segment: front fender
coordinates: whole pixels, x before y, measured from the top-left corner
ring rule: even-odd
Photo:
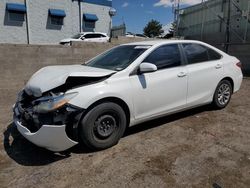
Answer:
[[[129,109],[131,113],[131,118],[133,115],[133,107],[132,98],[130,90],[130,81],[124,82],[120,80],[118,84],[118,82],[113,82],[112,84],[106,81],[99,83],[89,85],[78,88],[68,91],[69,92],[78,92],[78,94],[76,97],[69,101],[70,104],[77,106],[81,108],[87,109],[94,103],[102,99],[107,98],[113,97],[118,98],[125,102],[129,108]]]

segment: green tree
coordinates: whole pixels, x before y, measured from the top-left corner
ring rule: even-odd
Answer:
[[[156,20],[151,19],[153,20],[149,21],[147,25],[145,26],[143,32],[144,30],[144,35],[148,36],[149,37],[155,37],[161,35],[164,31],[162,29],[162,24]]]
[[[167,34],[162,38],[164,38],[168,39],[174,37],[176,30],[176,22],[172,22]]]

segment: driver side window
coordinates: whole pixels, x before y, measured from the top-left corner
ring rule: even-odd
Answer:
[[[161,69],[175,67],[181,65],[181,57],[178,45],[176,44],[168,44],[170,45],[165,45],[158,48],[152,52],[151,53],[143,62],[146,62],[151,63],[156,65],[158,69]]]

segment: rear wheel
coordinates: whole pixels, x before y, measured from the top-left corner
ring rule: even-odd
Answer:
[[[231,98],[232,92],[232,87],[231,83],[227,80],[222,80],[218,85],[215,92],[213,99],[213,104],[216,108],[220,109],[225,108],[228,104]]]
[[[80,127],[80,137],[84,144],[88,147],[94,150],[100,150],[108,148],[118,143],[119,139],[123,136],[126,128],[126,116],[124,110],[118,104],[110,102],[105,102],[92,108],[84,117],[81,122]]]

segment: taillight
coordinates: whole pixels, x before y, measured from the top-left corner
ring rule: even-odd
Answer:
[[[237,66],[240,68],[242,68],[242,64],[243,63],[240,62],[236,63],[236,67]]]

